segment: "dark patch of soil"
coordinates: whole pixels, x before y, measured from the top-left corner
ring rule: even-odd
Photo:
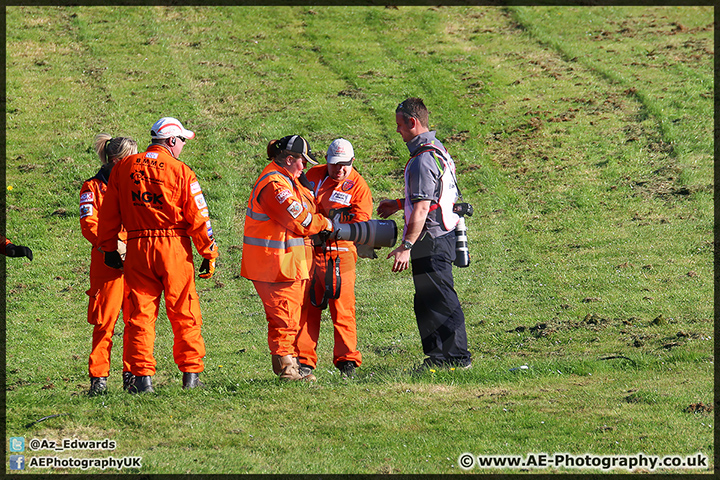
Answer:
[[[683,410],[688,413],[711,413],[714,409],[713,404],[707,405],[701,402],[695,403],[690,405]]]

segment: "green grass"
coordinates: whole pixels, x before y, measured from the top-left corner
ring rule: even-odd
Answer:
[[[8,7],[6,47],[6,201],[8,238],[33,248],[35,260],[6,259],[6,436],[117,440],[114,452],[72,452],[73,457],[143,456],[142,473],[398,473],[459,474],[458,455],[525,455],[532,452],[610,455],[707,455],[714,470],[713,370],[713,10],[706,7]],[[472,264],[455,272],[456,287],[465,310],[473,369],[411,374],[423,355],[412,309],[411,275],[391,273],[384,248],[376,261],[360,260],[357,283],[359,348],[364,358],[355,381],[342,380],[332,365],[332,329],[324,316],[316,384],[280,384],[271,373],[263,308],[250,282],[239,276],[244,212],[251,185],[264,165],[267,141],[292,133],[303,134],[320,154],[335,137],[349,138],[375,201],[400,196],[407,149],[395,131],[394,106],[408,96],[422,96],[431,110],[431,124],[455,158],[464,196],[476,209],[468,223]],[[121,324],[116,330],[109,395],[86,397],[91,326],[86,323],[89,247],[79,231],[77,201],[80,184],[98,170],[91,139],[100,131],[134,137],[143,149],[150,125],[161,116],[175,116],[198,134],[180,157],[196,171],[205,192],[221,254],[214,279],[198,281],[207,350],[204,391],[183,392],[172,356],[172,333],[164,312],[158,320],[156,395],[134,397],[120,391]],[[59,413],[70,413],[27,427],[33,420]],[[469,473],[520,473],[516,470],[475,470]]]

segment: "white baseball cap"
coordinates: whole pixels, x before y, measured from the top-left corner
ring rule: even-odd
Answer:
[[[183,137],[187,139],[191,139],[195,137],[195,133],[184,128],[180,121],[172,117],[163,117],[152,125],[151,130],[151,139],[158,139],[174,137]]]
[[[347,139],[340,138],[333,141],[328,148],[326,156],[327,164],[351,165],[354,156],[354,151],[352,145]]]

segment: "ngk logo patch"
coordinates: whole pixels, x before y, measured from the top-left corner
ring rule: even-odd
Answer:
[[[143,205],[150,206],[163,205],[163,195],[150,192],[138,192],[132,191],[132,200],[138,202],[142,202]]]
[[[281,191],[277,193],[275,197],[277,202],[281,204],[288,198],[292,195],[291,191],[286,189]]]

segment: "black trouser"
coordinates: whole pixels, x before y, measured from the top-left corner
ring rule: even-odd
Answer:
[[[453,363],[464,365],[470,363],[471,355],[467,348],[467,338],[464,315],[454,286],[452,263],[455,258],[455,232],[452,231],[445,235],[434,239],[427,234],[412,247],[411,254],[411,264],[415,288],[414,309],[424,352],[431,362],[438,364]]]

